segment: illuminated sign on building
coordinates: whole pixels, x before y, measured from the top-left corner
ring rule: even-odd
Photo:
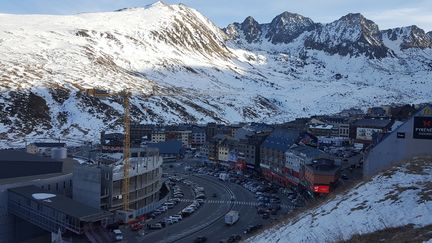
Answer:
[[[328,193],[330,192],[330,188],[329,185],[314,185],[313,188],[313,192],[320,193]]]
[[[418,139],[432,139],[432,117],[414,117],[414,123],[413,134],[413,138]]]

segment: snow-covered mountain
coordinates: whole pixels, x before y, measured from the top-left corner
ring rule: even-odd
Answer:
[[[210,121],[225,122],[250,121],[279,122],[302,116],[335,112],[345,108],[397,102],[430,102],[432,65],[431,36],[416,28],[399,30],[380,31],[376,25],[359,14],[349,14],[330,24],[320,24],[300,15],[286,12],[279,15],[269,24],[259,24],[250,16],[242,24],[235,23],[222,30],[197,11],[183,5],[169,5],[159,2],[143,8],[136,8],[104,13],[90,13],[66,16],[0,14],[0,140],[22,141],[23,137],[69,137],[83,139],[96,139],[101,129],[121,129],[122,104],[120,96],[102,99],[86,96],[83,89],[95,87],[115,92],[125,89],[132,90],[132,119],[139,122],[164,123],[193,122],[201,123]]]
[[[395,46],[388,43],[389,42],[395,42],[398,44],[396,50],[398,49],[405,50],[410,48],[414,48],[423,49],[432,48],[432,40],[431,36],[421,29],[414,25],[413,26],[391,29],[382,31],[383,39],[388,42],[386,44],[390,46]]]
[[[413,226],[420,229],[423,227],[432,225],[432,163],[431,159],[418,158],[392,169],[374,177],[370,180],[359,184],[351,190],[335,197],[324,204],[299,215],[285,224],[272,228],[253,238],[247,242],[337,242],[350,239],[355,235],[362,235],[388,229],[388,238],[379,238],[375,241],[386,242],[406,242],[398,238],[394,238],[396,231],[389,231],[390,228]],[[417,234],[415,238],[409,240],[413,242],[422,242],[432,239],[429,229],[425,228],[424,234]],[[367,242],[365,241],[352,241],[356,242]]]

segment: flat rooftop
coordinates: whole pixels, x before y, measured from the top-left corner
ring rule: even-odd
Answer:
[[[364,127],[381,128],[385,128],[391,126],[392,122],[390,119],[362,119],[355,122],[354,125],[358,127]]]
[[[59,162],[58,160],[54,160],[50,158],[36,155],[28,153],[24,151],[16,150],[0,150],[0,162],[14,162],[18,161],[31,162],[44,162],[46,163]]]
[[[306,165],[306,170],[308,170],[312,172],[317,175],[335,175],[341,168],[341,167],[336,165],[328,166],[318,165],[308,164],[310,165]]]
[[[53,177],[69,174],[73,173],[73,166],[76,164],[80,164],[76,160],[69,158],[66,159],[60,161],[64,162],[63,163],[62,171],[58,173],[41,174],[37,175],[26,176],[0,179],[0,185],[3,185],[16,183],[28,181],[38,180],[47,179]]]
[[[81,221],[90,222],[104,218],[110,216],[112,213],[95,208],[86,205],[73,200],[62,195],[54,194],[47,191],[38,187],[33,185],[28,186],[20,187],[9,189],[9,191],[15,193],[33,201],[37,201],[42,204],[64,213],[70,216],[80,219]]]

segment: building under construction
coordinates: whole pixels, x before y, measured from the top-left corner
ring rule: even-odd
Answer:
[[[156,202],[159,200],[159,194],[162,184],[161,182],[162,168],[161,168],[163,160],[157,149],[147,148],[131,149],[131,156],[129,160],[129,201],[128,210],[124,210],[124,193],[121,186],[125,183],[124,170],[124,159],[110,165],[102,164],[97,165],[91,164],[86,164],[75,166],[73,174],[73,198],[74,200],[88,205],[92,207],[106,210],[111,212],[115,212],[118,220],[128,221],[127,220],[151,211],[154,207],[158,206]]]

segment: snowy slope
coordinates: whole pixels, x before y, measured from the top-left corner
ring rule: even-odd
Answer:
[[[349,239],[356,234],[365,234],[388,228],[404,226],[410,224],[420,227],[432,224],[432,159],[416,159],[404,165],[390,170],[374,177],[370,181],[360,184],[345,194],[336,196],[336,198],[322,205],[303,214],[289,222],[285,225],[268,230],[250,240],[250,242],[330,242]]]
[[[101,99],[85,96],[82,91],[89,87],[97,87],[115,92],[125,89],[132,90],[133,121],[154,123],[263,121],[268,122],[281,122],[301,116],[335,112],[354,106],[359,107],[396,102],[429,102],[432,89],[429,78],[432,74],[432,48],[418,48],[400,49],[398,55],[389,55],[377,60],[365,54],[375,52],[363,43],[362,33],[371,38],[377,38],[377,26],[358,15],[348,15],[328,25],[315,24],[308,18],[286,12],[276,17],[272,23],[259,25],[250,18],[242,28],[236,25],[231,28],[237,35],[237,39],[232,38],[195,10],[182,5],[169,5],[158,2],[145,8],[136,8],[104,13],[90,13],[66,16],[0,14],[0,140],[22,142],[24,137],[65,137],[85,140],[96,139],[102,129],[119,130],[123,111],[120,97]],[[322,44],[340,37],[339,45],[363,46],[355,56],[331,52],[329,48],[307,47],[306,42],[318,28],[332,34],[321,33],[316,40]],[[371,45],[385,46],[381,40],[373,39]],[[346,33],[359,33],[360,39],[351,37]],[[358,32],[357,28],[367,26],[367,30]],[[251,40],[259,37],[258,41],[246,41],[246,37]],[[397,45],[392,41],[388,41],[389,45]]]

